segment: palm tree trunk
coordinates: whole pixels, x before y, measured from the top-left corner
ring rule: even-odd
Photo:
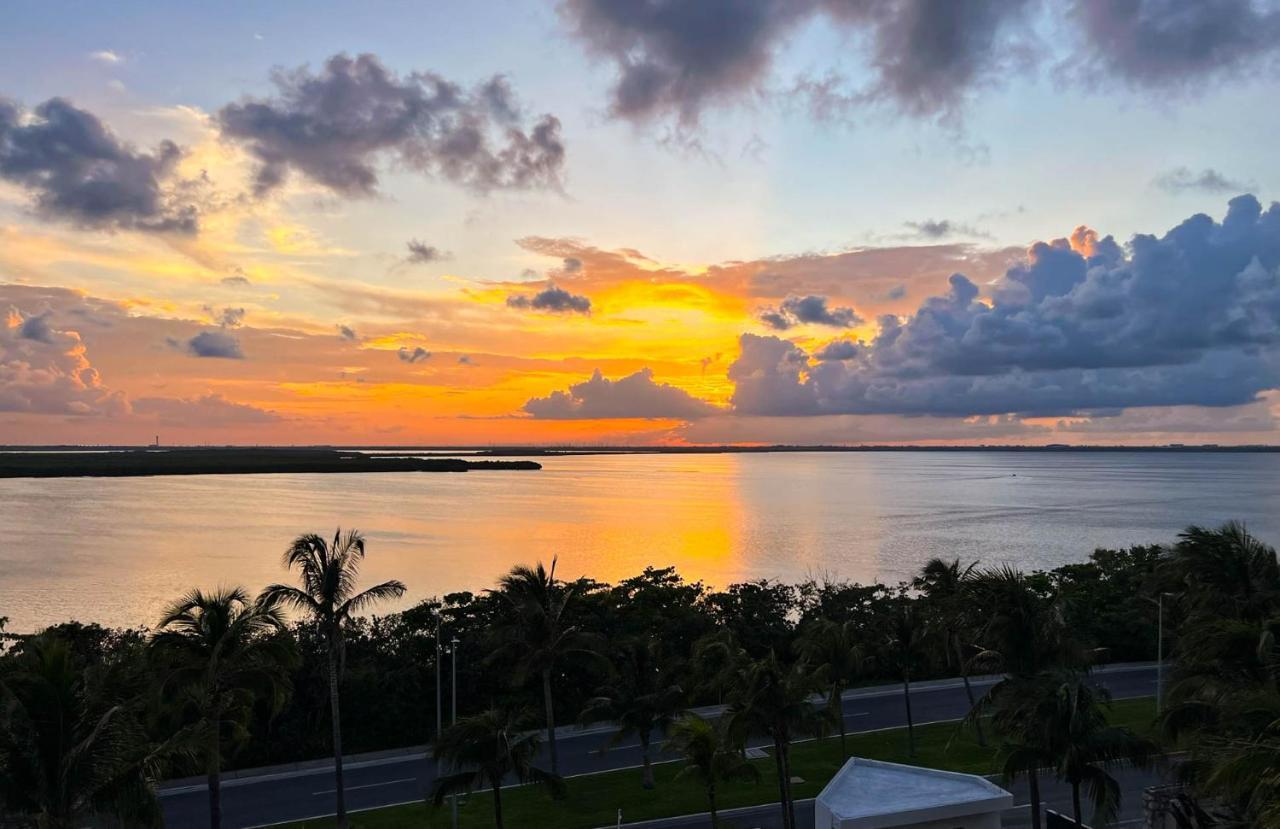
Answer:
[[[976,702],[970,681],[960,642],[958,637],[953,637],[953,644],[967,697],[970,711],[974,709]],[[974,725],[977,739],[979,746],[986,747],[986,740],[982,728],[980,717],[974,717]]]
[[[907,722],[909,745],[909,756],[914,757],[916,753],[916,746],[914,736],[914,729],[910,693],[910,679],[908,671],[903,671],[903,678],[904,696],[905,710]]]
[[[219,723],[216,718],[213,723],[213,732],[206,749],[207,755],[206,760],[207,784],[209,801],[210,829],[221,829],[220,774],[220,744]]]
[[[492,785],[494,805],[494,811],[495,829],[503,829],[503,822],[501,796],[501,785],[500,780],[495,780]]]
[[[1082,812],[1080,794],[1080,786],[1079,782],[1072,781],[1072,798],[1074,817],[1075,822],[1077,826],[1083,826],[1082,817]]]
[[[847,746],[847,728],[843,709],[842,694],[842,690],[838,685],[835,692],[834,706],[835,714],[837,718],[839,731],[842,761],[848,757]]]
[[[555,729],[555,722],[552,691],[551,671],[549,668],[542,671],[542,679],[545,713],[551,773],[558,776],[558,758]]]
[[[1030,808],[1031,815],[1032,829],[1041,829],[1040,791],[1038,775],[1037,769],[1031,768],[1028,772]]]
[[[776,735],[774,739],[775,759],[775,764],[777,772],[782,820],[782,829],[794,829],[790,816],[790,812],[788,808],[788,787],[789,779],[787,775],[783,745],[780,739]]]
[[[792,788],[789,749],[789,738],[785,737],[782,743],[782,751],[785,783],[786,791],[785,806],[788,823],[791,829],[798,829],[795,814]]]
[[[719,829],[719,823],[716,799],[716,788],[714,782],[707,783],[707,794],[709,806],[711,823],[712,829]]]
[[[348,824],[345,806],[345,796],[343,776],[343,759],[341,734],[338,664],[337,654],[331,646],[329,654],[329,690],[331,709],[332,739],[334,758],[336,810],[336,822],[338,829],[347,829]]]
[[[647,790],[651,790],[655,788],[654,774],[650,756],[650,734],[646,731],[640,734],[640,741],[642,752],[642,787]]]

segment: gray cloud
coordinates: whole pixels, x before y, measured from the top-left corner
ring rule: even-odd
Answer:
[[[1265,211],[1252,195],[1233,199],[1221,224],[1204,215],[1193,216],[1161,237],[1136,235],[1126,252],[1113,240],[1080,228],[1071,239],[1034,245],[1027,261],[1010,269],[991,292],[990,304],[978,301],[979,288],[961,274],[953,275],[949,294],[927,298],[910,318],[881,317],[879,333],[873,341],[836,347],[815,365],[803,350],[780,338],[742,335],[740,356],[730,369],[735,410],[744,414],[985,414],[1060,415],[1134,407],[1183,405],[1228,406],[1249,402],[1280,383],[1280,204]]]
[[[956,236],[965,236],[979,238],[990,238],[990,234],[968,224],[944,219],[942,220],[927,219],[922,221],[907,221],[903,225],[911,231],[911,235],[921,238],[935,240]]]
[[[651,369],[646,368],[615,381],[604,378],[598,368],[589,380],[570,386],[567,391],[555,391],[546,397],[529,399],[523,410],[537,419],[608,419],[629,418],[690,420],[718,413],[719,409],[674,386],[654,382]]]
[[[246,287],[252,284],[248,278],[242,275],[239,274],[225,277],[220,280],[222,285],[229,287]]]
[[[282,184],[290,172],[299,173],[338,194],[351,197],[370,196],[377,192],[379,162],[387,158],[405,167],[442,178],[480,192],[502,189],[558,188],[565,155],[558,119],[546,114],[526,130],[514,122],[518,111],[504,79],[496,78],[471,91],[432,73],[413,73],[402,77],[386,69],[375,56],[366,53],[354,58],[339,54],[329,58],[317,74],[305,67],[273,74],[277,95],[267,99],[249,99],[222,107],[217,116],[223,136],[244,145],[259,162],[254,190],[261,196]]]
[[[588,297],[577,295],[551,284],[547,288],[532,295],[512,295],[507,297],[506,303],[510,308],[527,309],[557,313],[576,313],[589,314],[592,303]]]
[[[801,324],[813,324],[845,328],[851,327],[863,321],[851,307],[828,307],[828,298],[818,295],[807,296],[789,296],[775,309],[767,309],[760,314],[760,319],[768,326],[776,330],[785,330]]]
[[[205,331],[197,334],[185,343],[185,348],[193,357],[207,358],[243,359],[244,357],[239,340],[234,336],[223,331]]]
[[[436,247],[413,238],[407,244],[408,254],[405,261],[411,264],[428,264],[446,260],[451,258],[451,254]]]
[[[340,337],[345,340],[352,341],[357,340],[358,336],[353,328],[344,324],[338,324],[337,329]]]
[[[182,200],[179,187],[167,187],[183,151],[171,141],[161,142],[152,154],[141,152],[116,137],[96,116],[57,97],[36,106],[28,115],[15,103],[0,98],[0,178],[21,186],[32,194],[36,211],[47,218],[61,219],[86,227],[194,234],[198,225],[197,207]]]
[[[1201,86],[1213,75],[1240,70],[1280,48],[1280,11],[1273,4],[1245,0],[1076,0],[1076,13],[1070,16],[1082,24],[1089,53],[1085,56],[1095,75],[1104,75],[1146,87]]]
[[[171,398],[153,397],[139,398],[132,401],[133,415],[153,420],[160,424],[185,426],[195,423],[204,426],[214,426],[267,423],[275,422],[282,419],[277,413],[247,404],[235,403],[215,393],[195,398]]]
[[[400,347],[397,352],[398,359],[404,362],[412,364],[430,358],[431,353],[422,347],[416,347],[411,350],[406,347]]]
[[[78,333],[55,326],[52,311],[47,308],[39,313],[26,313],[11,305],[0,322],[0,411],[66,415],[102,415],[127,414],[129,407],[126,398],[120,392],[111,392],[103,385],[98,372],[87,359],[85,347]]]
[[[205,306],[204,310],[212,318],[215,323],[224,328],[228,328],[232,329],[240,327],[243,324],[246,314],[245,308],[226,307],[219,310],[209,306]]]
[[[1206,168],[1199,172],[1194,172],[1186,167],[1177,167],[1162,174],[1155,179],[1154,183],[1156,187],[1170,193],[1177,194],[1189,191],[1197,191],[1215,193],[1241,192],[1249,189],[1247,185],[1228,178],[1213,168]]]

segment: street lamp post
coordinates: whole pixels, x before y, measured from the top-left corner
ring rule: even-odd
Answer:
[[[442,651],[440,639],[442,620],[437,612],[437,626],[435,634],[435,645],[436,715],[436,726],[435,737],[438,739],[442,731]]]
[[[1164,649],[1164,621],[1163,598],[1174,595],[1166,592],[1160,592],[1157,599],[1158,611],[1157,672],[1156,706],[1158,715],[1162,712],[1164,689],[1164,659],[1163,655]]]

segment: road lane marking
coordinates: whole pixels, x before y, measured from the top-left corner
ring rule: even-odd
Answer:
[[[348,792],[358,790],[393,785],[408,782],[414,782],[418,779],[415,777],[410,777],[393,780],[354,786],[345,786],[344,790]],[[331,789],[313,792],[313,796],[330,795],[336,793],[336,789]]]

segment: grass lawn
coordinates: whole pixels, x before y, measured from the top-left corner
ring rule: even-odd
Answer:
[[[707,811],[703,789],[694,781],[675,779],[682,765],[677,762],[656,765],[657,788],[648,792],[640,786],[640,770],[624,770],[569,778],[567,800],[553,801],[543,790],[529,786],[503,789],[503,809],[505,825],[522,829],[588,829],[614,825],[619,807],[626,822]],[[917,754],[908,756],[906,728],[851,735],[847,743],[850,755],[979,774],[992,773],[993,749],[979,747],[970,732],[960,730],[956,722],[916,727]],[[806,781],[792,786],[796,799],[813,798],[843,763],[838,736],[824,740],[793,744],[792,773]],[[437,809],[419,803],[349,815],[353,829],[398,829],[402,827],[449,828],[450,820],[448,805]],[[719,804],[722,809],[776,802],[777,795],[773,760],[758,760],[759,782],[721,785]],[[1114,702],[1111,721],[1128,726],[1141,734],[1149,733],[1155,711],[1152,697]],[[485,791],[468,795],[459,807],[461,829],[487,829],[493,826],[491,792]],[[324,829],[334,825],[332,818],[288,824],[289,829]]]

